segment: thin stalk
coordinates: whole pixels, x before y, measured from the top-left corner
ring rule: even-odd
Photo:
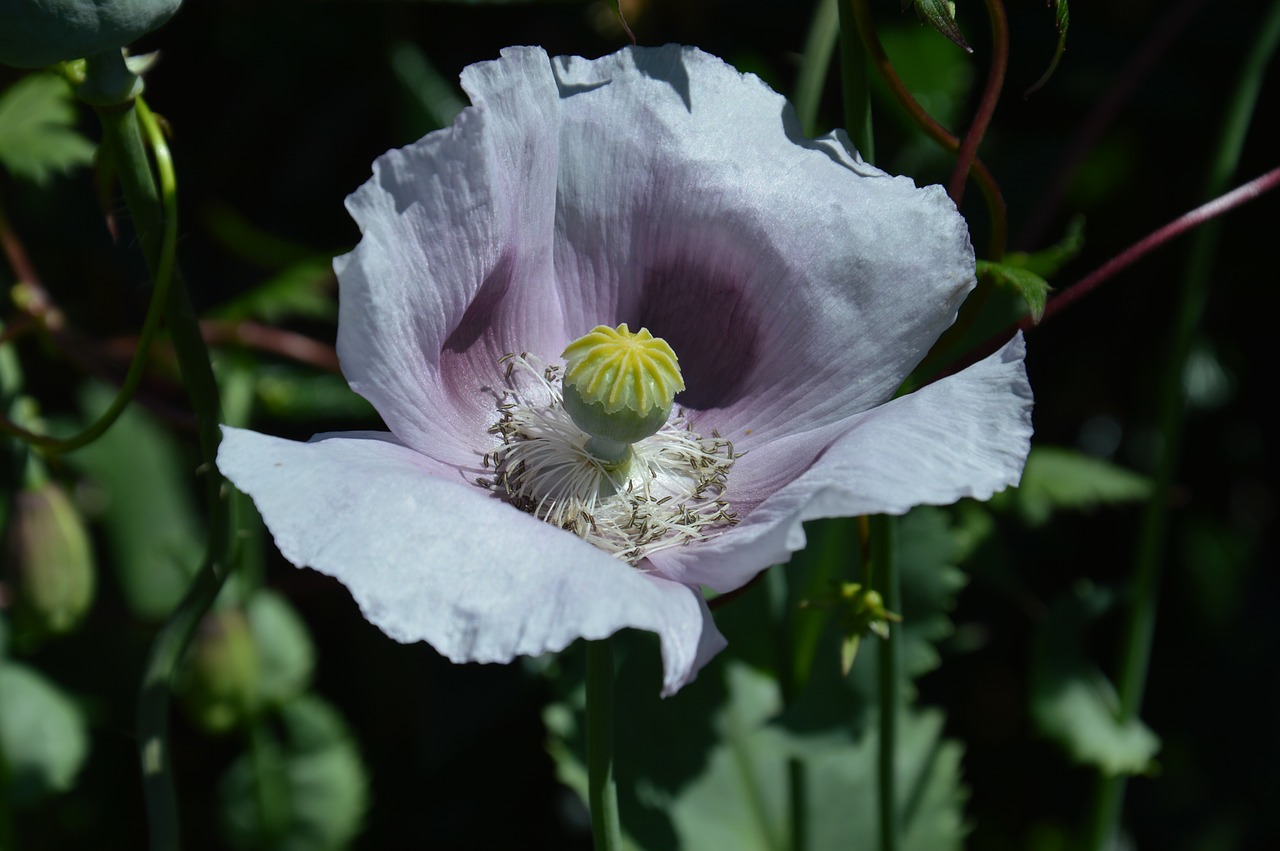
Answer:
[[[860,31],[865,22],[860,20],[850,0],[840,0],[839,5],[842,87],[845,127],[855,147],[866,162],[874,164],[875,156],[868,52],[865,47],[866,35]]]
[[[1152,251],[1173,239],[1275,189],[1280,186],[1280,166],[1223,195],[1186,213],[1140,240],[1049,300],[1040,324],[1028,316],[1011,324],[960,359],[924,381],[928,383],[957,372],[996,351],[1018,331],[1028,332],[1040,326]]]
[[[189,398],[196,416],[209,511],[209,536],[204,561],[181,603],[156,636],[144,672],[137,709],[138,744],[148,818],[151,851],[175,851],[180,845],[179,819],[167,736],[169,701],[172,678],[199,621],[208,610],[226,578],[232,518],[221,493],[223,481],[215,466],[221,416],[218,393],[209,358],[179,270],[175,266],[172,273],[176,284],[166,302],[165,316]],[[94,103],[103,131],[103,148],[114,166],[153,280],[160,278],[165,213],[160,196],[177,193],[170,171],[168,183],[157,187],[143,142],[144,128],[157,155],[157,163],[167,157],[167,145],[153,116],[140,101],[131,96],[118,103]],[[129,75],[120,52],[109,52],[89,59],[85,85]]]
[[[159,254],[151,299],[133,356],[120,388],[109,406],[92,424],[76,435],[66,438],[56,438],[27,430],[0,414],[0,432],[11,435],[48,452],[65,453],[81,448],[95,441],[111,427],[130,402],[140,383],[146,368],[150,349],[167,308],[175,260],[177,225],[176,182],[171,158],[167,146],[162,143],[153,146],[162,189],[163,217]],[[154,122],[144,104],[139,104],[139,113]],[[0,225],[3,225],[3,214],[0,210]]]
[[[1144,694],[1153,643],[1159,588],[1169,517],[1170,497],[1180,458],[1184,424],[1185,392],[1183,385],[1185,366],[1208,296],[1213,260],[1221,230],[1221,222],[1214,222],[1198,231],[1192,244],[1183,284],[1183,291],[1161,382],[1159,423],[1162,442],[1153,492],[1145,507],[1135,559],[1133,589],[1124,638],[1117,688],[1119,695],[1119,722],[1125,724],[1137,719]],[[1225,118],[1206,184],[1206,197],[1213,198],[1223,191],[1236,170],[1267,65],[1280,43],[1280,0],[1275,0],[1244,63],[1239,80]],[[1098,776],[1085,846],[1096,851],[1112,847],[1123,807],[1126,782],[1125,776]]]
[[[879,660],[879,723],[880,727],[878,765],[880,851],[899,851],[902,827],[897,800],[897,737],[902,698],[902,645],[900,624],[893,624],[880,649]],[[871,564],[875,566],[876,590],[881,594],[885,607],[892,612],[901,612],[900,578],[895,555],[895,528],[893,519],[882,514],[870,518],[871,531]]]
[[[984,0],[990,22],[992,42],[992,52],[986,85],[970,127],[960,146],[955,167],[948,188],[948,193],[957,207],[961,202],[967,177],[976,158],[977,151],[992,117],[1004,84],[1008,58],[1008,30],[1006,13],[1001,0]]]
[[[823,90],[839,30],[837,4],[841,0],[820,0],[810,24],[796,86],[794,101],[799,119],[806,135],[811,137],[816,134],[816,119]]]
[[[787,764],[788,774],[790,843],[789,847],[790,851],[806,851],[809,845],[808,832],[808,776],[805,761],[796,757],[790,757]]]
[[[879,40],[869,8],[869,0],[848,0],[865,50],[870,62],[908,116],[920,130],[949,152],[958,153],[961,145],[960,140],[930,116],[916,101],[898,75]],[[987,259],[997,262],[1003,259],[1007,246],[1008,221],[1007,209],[998,185],[988,168],[976,156],[969,168],[969,174],[977,183],[983,195],[990,221],[990,232]]]
[[[612,638],[587,642],[586,721],[588,773],[588,801],[591,817],[595,851],[621,851],[621,828],[613,766],[613,747],[614,733],[613,708],[615,668]]]

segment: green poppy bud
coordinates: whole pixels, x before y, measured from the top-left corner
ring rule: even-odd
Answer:
[[[0,0],[0,63],[25,68],[40,68],[62,61],[81,58],[122,48],[165,23],[179,7],[182,0],[9,0]]]
[[[237,608],[212,611],[201,621],[188,653],[180,686],[184,707],[195,723],[206,730],[216,733],[230,730],[247,720],[258,708],[259,701],[261,666],[259,656],[245,613]]]
[[[96,571],[90,540],[79,511],[58,484],[47,481],[38,486],[22,490],[14,497],[4,551],[14,592],[15,622],[20,631],[32,633],[37,637],[70,632],[76,627],[90,607],[95,593]]]
[[[643,328],[633,334],[625,322],[615,329],[601,325],[568,345],[562,356],[567,361],[562,381],[565,409],[577,426],[592,437],[587,449],[605,462],[620,462],[629,455],[629,445],[656,433],[669,418],[676,394],[685,387],[675,353],[667,343]]]

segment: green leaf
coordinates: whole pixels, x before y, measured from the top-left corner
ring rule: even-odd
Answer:
[[[311,256],[293,263],[246,294],[222,306],[212,315],[216,318],[232,321],[256,320],[268,323],[275,323],[290,316],[328,320],[336,317],[337,307],[332,291],[334,282],[330,256]]]
[[[954,126],[962,121],[974,83],[974,70],[967,55],[940,48],[933,34],[913,22],[903,19],[901,23],[890,24],[878,30],[883,46],[908,90],[926,112],[945,126]],[[937,156],[940,163],[950,157],[931,141],[917,134],[909,136],[927,147],[909,159],[914,162],[928,161],[923,151]],[[885,110],[885,117],[902,122],[903,126],[914,128],[912,121],[900,109]],[[888,102],[896,101],[876,75],[876,80]]]
[[[1108,591],[1082,582],[1074,591],[1054,603],[1033,644],[1033,664],[1030,686],[1031,716],[1039,732],[1059,745],[1077,763],[1094,766],[1107,775],[1136,774],[1150,772],[1160,743],[1158,737],[1137,718],[1122,723],[1118,716],[1119,702],[1114,688],[1102,672],[1083,655],[1084,635],[1089,625],[1113,606],[1114,596]]]
[[[370,404],[352,390],[341,376],[301,369],[290,364],[262,365],[257,374],[257,396],[263,413],[273,418],[308,422],[320,419],[371,419],[376,417],[376,413]]]
[[[655,682],[646,676],[639,690],[629,684],[639,668],[654,667],[655,647],[648,645],[629,655],[617,679],[622,705],[629,709],[619,721],[643,724],[635,734],[619,736],[617,765],[627,847],[654,850],[670,848],[732,848],[736,851],[774,851],[785,846],[789,761],[803,760],[808,776],[811,848],[876,848],[877,741],[873,732],[856,738],[847,727],[816,733],[798,733],[774,722],[783,705],[776,680],[735,659],[712,665],[673,699],[659,700]],[[903,851],[945,851],[962,847],[964,790],[959,782],[960,745],[942,740],[940,712],[905,714],[900,723],[898,791],[905,827]],[[586,776],[581,753],[581,690],[549,708],[545,717],[553,737],[551,750],[560,779],[583,794]]]
[[[94,157],[95,145],[75,131],[76,111],[73,104],[73,94],[68,83],[58,76],[40,73],[27,76],[11,86],[0,98],[0,163],[15,176],[43,184],[53,175],[90,163]]]
[[[184,593],[204,554],[203,538],[190,489],[194,465],[187,462],[173,437],[135,404],[127,409],[99,440],[68,457],[90,479],[89,500],[102,525],[125,600],[135,615],[151,621],[165,618]],[[99,385],[89,385],[82,395],[81,405],[87,423],[108,405],[113,394]]]
[[[1038,90],[1046,84],[1056,69],[1065,49],[1065,44],[1069,23],[1069,13],[1067,0],[1052,0],[1055,10],[1055,24],[1058,34],[1057,45],[1049,66],[1039,80],[1035,83],[1024,93],[1024,97],[1028,96]]]
[[[946,0],[904,0],[903,9],[913,4],[917,14],[921,19],[929,23],[934,29],[967,52],[972,53],[972,49],[966,42],[955,21],[955,4]]]
[[[1055,245],[1038,252],[1011,252],[999,263],[981,260],[976,262],[979,275],[992,275],[997,284],[1013,288],[1026,303],[1034,322],[1039,323],[1044,313],[1049,293],[1052,289],[1046,279],[1056,274],[1063,265],[1077,255],[1083,246],[1083,217],[1075,216],[1069,222],[1063,238]]]
[[[389,52],[389,59],[393,73],[403,88],[415,113],[413,124],[408,130],[410,136],[414,138],[436,129],[449,126],[466,105],[459,93],[454,81],[446,78],[435,66],[421,48],[409,40],[401,40],[391,45]]]
[[[360,831],[368,801],[368,782],[363,764],[345,724],[334,708],[316,696],[304,696],[283,707],[279,716],[284,730],[283,741],[265,740],[257,762],[269,768],[264,773],[255,773],[256,762],[247,755],[240,757],[224,775],[220,785],[224,827],[230,842],[235,848],[270,849],[277,851],[329,851],[347,847]],[[267,815],[263,812],[264,797],[280,804],[283,813]],[[271,784],[272,788],[263,790],[261,783]],[[277,824],[271,816],[284,817]]]
[[[955,603],[955,598],[968,579],[958,567],[962,531],[954,526],[947,510],[924,506],[894,520],[898,525],[898,561],[902,594],[902,622],[889,624],[891,629],[901,630],[904,672],[913,679],[937,668],[941,660],[936,644],[954,634],[949,614]],[[847,677],[842,677],[839,665],[842,637],[836,623],[824,633],[809,676],[782,718],[787,727],[801,731],[823,730],[851,723],[857,726],[867,722],[868,708],[877,702],[879,656],[884,642],[872,634],[860,642],[856,659]],[[734,649],[736,639],[732,629],[741,627],[728,617],[718,616],[716,621]],[[735,600],[725,615],[737,615],[736,609],[748,600]],[[798,617],[823,614],[817,611],[800,610]]]
[[[0,766],[0,786],[7,780],[7,788],[0,788],[0,795],[10,796],[14,804],[22,806],[34,803],[51,794],[70,790],[88,754],[88,735],[85,720],[78,706],[57,687],[36,671],[24,665],[4,661],[0,666]]]
[[[1033,321],[1037,324],[1043,316],[1050,287],[1047,281],[1039,275],[1027,269],[1008,263],[999,263],[983,260],[977,260],[977,273],[981,276],[991,276],[997,284],[1013,288],[1026,303]]]
[[[271,705],[282,705],[301,694],[309,686],[315,663],[315,651],[308,631],[302,619],[284,597],[270,590],[259,590],[249,601],[246,607],[250,631],[259,656],[259,701]]]
[[[1144,500],[1152,494],[1152,483],[1148,478],[1100,459],[1066,448],[1037,446],[1031,449],[1019,486],[1000,496],[995,505],[1005,505],[1011,500],[1024,521],[1032,526],[1041,525],[1058,509],[1087,510],[1098,506],[1120,504]]]
[[[1024,268],[1044,278],[1053,277],[1069,261],[1078,255],[1084,245],[1084,229],[1085,217],[1076,214],[1068,222],[1062,239],[1051,247],[1035,252],[1011,252],[1006,255],[1004,262],[1009,265]]]

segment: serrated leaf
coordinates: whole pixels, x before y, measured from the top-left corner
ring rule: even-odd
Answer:
[[[87,497],[104,530],[114,566],[127,604],[137,616],[151,621],[165,617],[183,595],[202,558],[205,544],[190,488],[195,467],[188,464],[174,438],[139,408],[132,404],[101,438],[68,458],[90,480]],[[101,385],[89,385],[82,394],[81,407],[88,423],[109,404],[113,394]]]
[[[1078,255],[1084,245],[1084,216],[1076,215],[1068,221],[1063,237],[1055,245],[1037,252],[1011,252],[1003,259],[1006,264],[1026,269],[1046,279],[1054,276],[1069,261]]]
[[[934,29],[967,52],[972,53],[972,49],[966,42],[955,21],[955,4],[946,0],[904,0],[903,8],[913,5],[919,17],[930,24]]]
[[[968,579],[957,566],[960,553],[960,530],[953,526],[948,511],[924,505],[891,522],[897,523],[897,561],[901,586],[901,622],[889,624],[891,629],[901,630],[903,667],[907,676],[913,679],[935,669],[941,661],[935,644],[953,635],[953,626],[949,614],[955,603],[955,597]],[[809,677],[788,708],[783,720],[789,728],[808,731],[866,722],[867,709],[877,702],[879,657],[884,641],[873,635],[865,637],[858,648],[857,657],[847,677],[841,677],[839,668],[840,646],[843,638],[835,628],[826,631]],[[738,626],[725,617],[716,618],[733,649],[736,639],[729,627]],[[739,606],[740,601],[735,601],[729,609]]]
[[[998,505],[1011,499],[1025,522],[1032,526],[1041,525],[1057,510],[1087,510],[1103,505],[1112,505],[1140,501],[1152,494],[1152,483],[1148,478],[1106,461],[1067,448],[1035,446],[1030,451],[1020,484],[999,500]]]
[[[0,162],[12,175],[43,184],[54,174],[91,163],[96,146],[74,130],[76,116],[71,89],[66,81],[54,75],[41,73],[28,76],[13,84],[0,98]]]
[[[617,766],[627,847],[654,850],[670,848],[732,848],[736,851],[769,851],[785,846],[789,761],[800,758],[806,765],[810,798],[808,831],[813,848],[877,846],[876,796],[878,744],[874,732],[855,738],[847,728],[803,735],[772,722],[781,709],[781,694],[775,679],[733,659],[709,669],[675,698],[660,701],[653,687],[617,702],[628,708],[619,725],[641,725],[641,735],[619,736]],[[959,782],[960,745],[941,740],[941,712],[905,714],[900,721],[898,795],[903,807],[904,851],[944,851],[961,848],[964,792]],[[581,749],[581,691],[565,703],[551,705],[545,717],[553,737],[552,752],[560,779],[584,794],[586,778]],[[618,672],[619,690],[635,672],[631,663]],[[674,773],[662,763],[675,755],[684,768]],[[693,730],[672,740],[666,731]]]
[[[229,841],[235,848],[270,849],[274,851],[332,851],[347,847],[360,831],[368,801],[368,782],[363,764],[342,718],[328,703],[314,696],[305,696],[283,707],[279,716],[284,730],[283,741],[268,740],[258,743],[260,762],[269,763],[269,770],[255,773],[255,762],[248,755],[240,757],[225,774],[220,785],[224,825]],[[264,790],[281,806],[281,824],[270,823],[262,808]],[[259,783],[271,784],[265,790]]]
[[[977,271],[980,276],[991,276],[997,284],[1014,289],[1027,305],[1030,314],[1034,322],[1038,323],[1043,316],[1047,302],[1048,294],[1051,288],[1044,278],[1029,270],[1012,264],[977,260]]]
[[[284,597],[270,590],[258,590],[247,603],[246,610],[250,632],[258,652],[259,672],[259,697],[262,702],[271,705],[282,705],[300,694],[308,687],[314,669],[315,651],[308,631],[302,619]]]
[[[5,768],[4,779],[0,779],[0,795],[8,796],[15,805],[24,806],[37,802],[51,794],[70,790],[87,756],[89,747],[86,723],[80,708],[57,687],[36,670],[18,663],[4,662],[0,664],[0,762]]]
[[[1083,654],[1085,630],[1112,606],[1115,598],[1109,591],[1083,583],[1054,603],[1033,644],[1033,664],[1030,685],[1031,716],[1039,732],[1060,746],[1077,763],[1094,766],[1107,775],[1138,774],[1150,771],[1160,743],[1158,737],[1138,718],[1123,722],[1119,718],[1119,701],[1114,687],[1100,670]]]
[[[1024,97],[1028,96],[1043,87],[1054,73],[1065,50],[1065,44],[1069,23],[1069,13],[1067,0],[1050,0],[1055,8],[1055,24],[1058,34],[1057,44],[1049,66],[1039,80],[1035,83],[1024,93]]]

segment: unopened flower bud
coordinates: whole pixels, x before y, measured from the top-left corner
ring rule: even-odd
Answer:
[[[18,627],[39,636],[66,633],[74,629],[89,608],[95,594],[96,572],[89,536],[78,510],[58,484],[48,481],[36,487],[22,490],[14,497],[4,551],[14,595],[15,616]]]
[[[240,724],[255,712],[259,703],[260,661],[245,614],[239,609],[224,609],[211,612],[204,617],[192,642],[181,684],[185,707],[196,724],[211,732],[223,732]]]
[[[3,3],[4,26],[0,28],[0,63],[26,68],[37,68],[122,48],[165,23],[180,6],[180,0],[18,0]]]
[[[633,334],[624,322],[615,329],[601,325],[568,345],[563,354],[566,364],[563,380],[564,407],[577,426],[592,437],[587,449],[604,461],[615,462],[627,458],[630,444],[655,434],[669,418],[676,394],[685,388],[676,355],[664,339],[654,337],[645,327]]]

